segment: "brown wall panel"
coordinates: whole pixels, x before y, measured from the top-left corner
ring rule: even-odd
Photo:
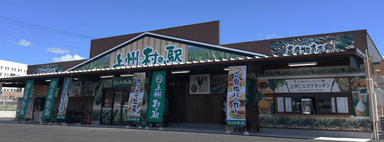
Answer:
[[[206,43],[217,45],[221,44],[220,43],[220,37],[219,33],[220,27],[220,21],[215,21],[211,22],[203,23],[170,28],[150,31],[149,32],[180,38],[190,40]],[[114,47],[135,37],[143,33],[144,32],[140,33],[136,33],[124,35],[105,38],[91,40],[90,58],[91,58]]]

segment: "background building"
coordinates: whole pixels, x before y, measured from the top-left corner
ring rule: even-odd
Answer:
[[[17,98],[23,96],[23,88],[15,87],[2,87],[2,92],[0,102],[0,110],[5,112],[0,113],[0,117],[14,117],[15,115],[17,103]],[[27,64],[24,64],[13,62],[2,60],[0,60],[0,77],[9,77],[22,76],[27,74]],[[4,104],[4,108],[3,110],[3,106]]]

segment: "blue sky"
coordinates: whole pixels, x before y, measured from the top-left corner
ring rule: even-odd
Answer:
[[[65,60],[89,58],[90,44],[91,39],[107,37],[166,28],[205,22],[221,20],[221,44],[287,37],[367,29],[370,35],[380,52],[384,55],[384,7],[384,1],[380,0],[362,1],[353,0],[345,1],[325,0],[319,1],[297,0],[293,1],[281,0],[269,0],[231,1],[227,0],[213,1],[202,0],[184,1],[176,0],[150,1],[146,0],[134,1],[117,0],[113,1],[97,0],[36,1],[18,0],[3,0],[0,5],[0,59],[10,61],[22,63],[30,65],[48,63]],[[27,28],[25,24],[34,24],[33,28]],[[50,29],[43,29],[35,26],[42,26]],[[68,33],[76,33],[70,37]],[[67,35],[62,34],[67,31]]]

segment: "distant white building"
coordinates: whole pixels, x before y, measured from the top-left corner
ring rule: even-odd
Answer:
[[[27,64],[24,64],[13,62],[2,60],[0,60],[0,77],[6,77],[19,76],[26,75],[27,73],[27,68],[28,68]],[[2,87],[2,91],[4,94],[4,98],[1,98],[0,100],[12,100],[17,98],[18,97],[22,97],[23,93],[23,88],[9,87]]]

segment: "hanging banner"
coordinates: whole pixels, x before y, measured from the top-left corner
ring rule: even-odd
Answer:
[[[64,80],[62,89],[62,93],[61,97],[60,104],[58,112],[57,119],[65,119],[66,111],[68,103],[69,97],[69,93],[72,82],[72,78],[70,77],[66,77]]]
[[[20,111],[18,117],[19,118],[24,118],[25,116],[25,114],[27,110],[29,100],[32,89],[32,88],[34,81],[35,80],[29,80],[26,82],[26,86],[24,92],[23,99],[21,105]]]
[[[129,121],[140,122],[141,110],[142,102],[144,94],[145,79],[146,73],[147,72],[143,72],[139,73],[134,73],[133,84],[131,88],[130,97],[128,103],[127,116],[127,120]]]
[[[53,78],[55,79],[51,79],[48,91],[46,98],[45,107],[44,106],[43,117],[41,118],[46,119],[50,119],[51,117],[52,109],[54,104],[54,100],[56,93],[58,83],[59,79],[60,78]]]
[[[153,74],[152,82],[151,87],[150,98],[149,103],[149,107],[147,121],[150,122],[162,122],[164,106],[165,90],[166,71],[155,71]]]
[[[227,124],[230,125],[245,126],[246,104],[246,66],[230,66],[229,69],[228,79],[227,102]]]

